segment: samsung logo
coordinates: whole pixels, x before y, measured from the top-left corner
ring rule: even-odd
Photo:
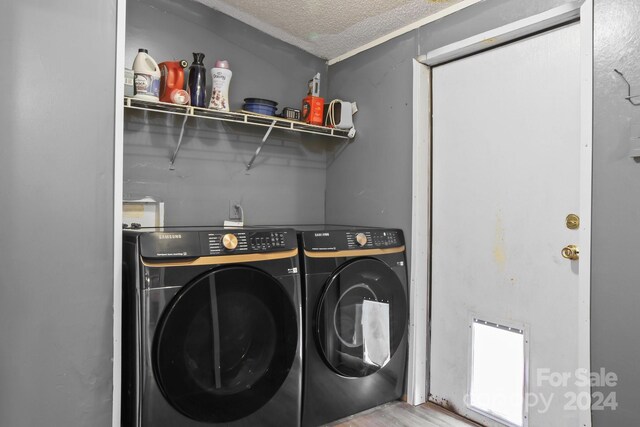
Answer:
[[[182,235],[180,234],[160,234],[159,237],[160,240],[169,239],[182,239]]]
[[[331,234],[327,233],[315,233],[314,236],[317,237],[327,237]]]

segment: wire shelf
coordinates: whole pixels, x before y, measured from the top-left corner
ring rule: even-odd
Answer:
[[[317,126],[282,118],[257,114],[248,112],[228,112],[212,110],[204,108],[160,102],[146,101],[128,97],[124,97],[124,104],[125,108],[147,111],[221,121],[239,123],[255,126],[298,132],[314,134],[343,139],[349,139],[348,131],[321,126]]]

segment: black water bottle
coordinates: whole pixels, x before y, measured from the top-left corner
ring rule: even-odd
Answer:
[[[206,93],[206,69],[203,63],[204,55],[203,53],[193,53],[194,60],[192,64],[189,68],[188,89],[191,99],[191,105],[198,107],[205,107]]]

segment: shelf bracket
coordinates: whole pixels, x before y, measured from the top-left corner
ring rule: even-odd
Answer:
[[[267,131],[264,136],[259,146],[251,159],[247,165],[246,168],[247,171],[250,170],[255,160],[261,151],[267,140],[271,132],[277,121],[278,120],[273,120]]]
[[[632,104],[632,105],[636,106],[640,105],[640,102],[637,102],[633,100],[636,98],[640,98],[640,95],[631,95],[631,86],[627,79],[625,77],[623,73],[616,69],[613,71],[620,75],[626,84],[628,88],[628,96],[624,98]]]
[[[175,150],[170,160],[170,170],[175,170],[175,161],[177,157],[178,153],[180,149],[184,134],[185,127],[189,114],[187,113],[184,117],[180,133],[178,142]]]

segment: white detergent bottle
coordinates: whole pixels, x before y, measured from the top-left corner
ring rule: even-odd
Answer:
[[[212,81],[212,85],[211,98],[209,106],[210,109],[225,111],[229,111],[229,87],[232,76],[232,72],[229,68],[229,63],[225,60],[218,60],[215,65],[215,67],[211,69]]]
[[[133,63],[134,79],[134,98],[150,101],[159,101],[159,94],[161,73],[158,65],[154,59],[148,55],[147,49],[139,49],[138,53]]]

